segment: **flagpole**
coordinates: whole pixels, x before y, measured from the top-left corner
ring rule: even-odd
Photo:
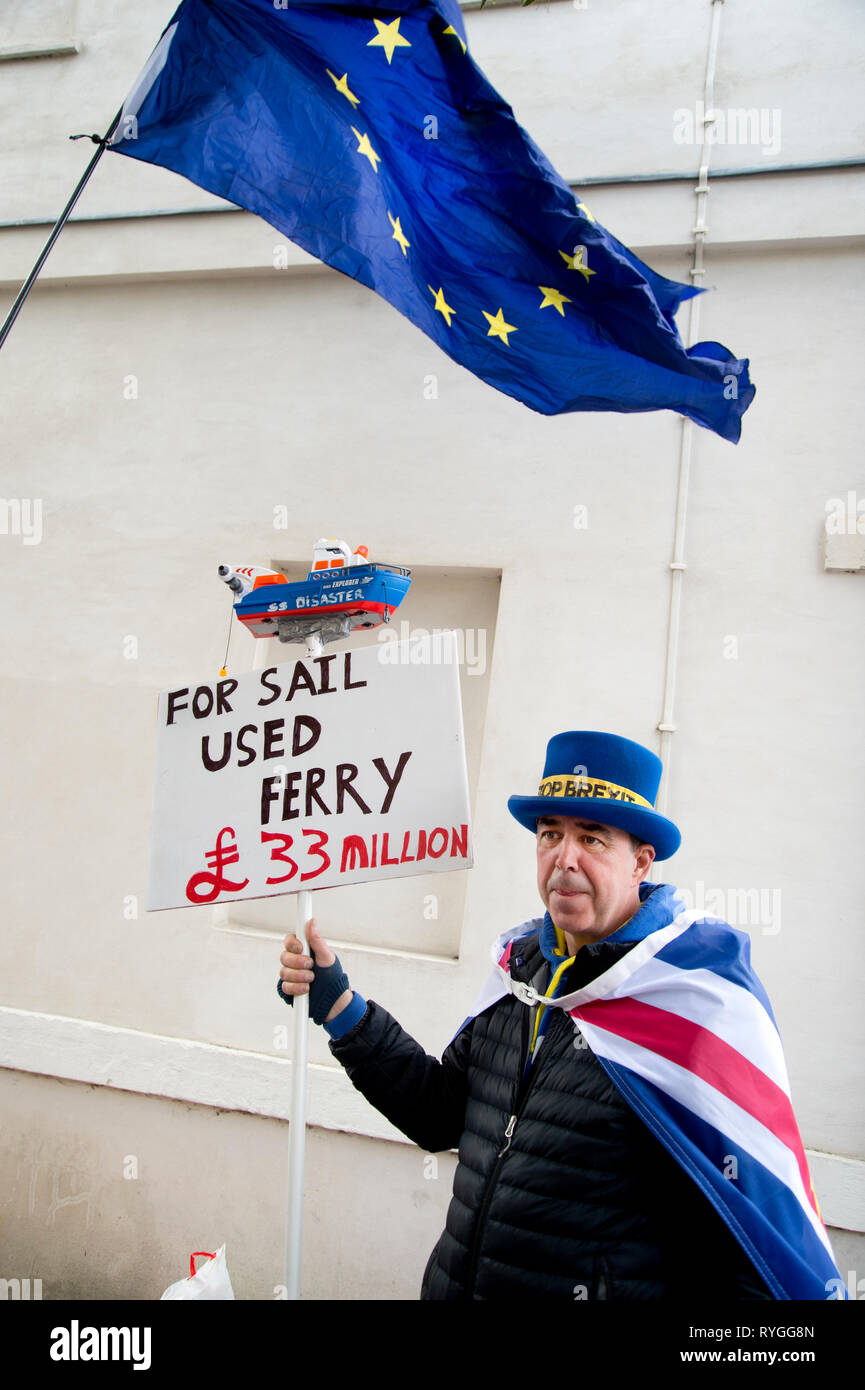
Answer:
[[[67,220],[92,174],[118,124],[123,110],[121,106],[104,137],[93,135],[89,137],[71,136],[70,139],[89,138],[99,146],[56,223],[40,255],[18,294],[0,331],[0,349],[1,349],[31,289]]]
[[[308,1070],[308,1036],[309,994],[294,995],[294,1045],[292,1059],[292,1090],[289,1129],[289,1183],[285,1254],[287,1300],[301,1300],[303,1204]],[[302,954],[310,954],[306,933],[306,925],[312,915],[312,890],[303,890],[298,895],[295,934],[300,940]],[[306,657],[313,658],[319,656],[324,648],[321,633],[311,633],[308,638]]]

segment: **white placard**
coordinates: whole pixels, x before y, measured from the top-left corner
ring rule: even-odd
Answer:
[[[471,867],[472,859],[468,790],[455,634],[436,632],[434,645],[424,638],[292,660],[234,677],[167,691],[160,696],[148,910],[228,902],[391,877]]]

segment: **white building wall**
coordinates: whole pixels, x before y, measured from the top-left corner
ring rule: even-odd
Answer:
[[[217,562],[305,562],[317,534],[340,534],[416,571],[411,621],[452,620],[448,603],[485,636],[485,670],[463,673],[477,864],[442,888],[439,917],[424,916],[429,884],[422,878],[326,895],[316,909],[358,989],[389,1007],[432,1053],[446,1045],[486,973],[488,944],[501,928],[538,913],[531,841],[506,812],[507,795],[534,786],[549,735],[566,727],[606,728],[658,746],[681,423],[674,414],[538,416],[468,375],[382,301],[291,247],[280,270],[281,235],[166,172],[107,154],[0,355],[5,500],[42,501],[39,544],[8,527],[0,540],[7,637],[0,655],[5,738],[2,1082],[13,1104],[1,1178],[18,1277],[42,1276],[46,1297],[157,1297],[191,1250],[227,1239],[218,1218],[231,1206],[229,1253],[242,1297],[272,1297],[281,1233],[289,1063],[280,1031],[289,1017],[274,995],[280,934],[293,926],[294,898],[281,900],[282,919],[206,909],[144,913],[157,692],[214,674],[222,663],[228,604],[214,573]],[[661,875],[703,897],[714,892],[747,930],[784,1039],[796,1108],[826,1218],[847,1258],[865,1227],[859,990],[863,789],[861,574],[823,570],[824,521],[832,498],[865,499],[861,452],[862,142],[853,87],[864,32],[858,5],[726,1],[721,19],[716,104],[780,112],[780,147],[716,145],[711,174],[701,334],[749,357],[757,391],[737,448],[695,428],[668,809],[683,831],[683,848]],[[686,281],[691,259],[695,179],[699,148],[675,142],[676,115],[701,100],[711,5],[668,2],[662,26],[638,0],[562,3],[466,13],[471,50],[540,145],[605,225],[660,272]],[[354,1092],[312,1029],[311,1166],[330,1174],[340,1216],[316,1179],[308,1191],[305,1293],[320,1297],[412,1297],[446,1209],[453,1160],[440,1156],[438,1177]],[[105,128],[175,6],[82,0],[45,10],[43,30],[72,51],[55,57],[6,57],[0,281],[9,303],[93,148],[65,135]],[[200,1182],[194,1155],[217,1146],[229,1131],[215,1184],[229,1205]],[[97,1241],[117,1285],[88,1271],[83,1234]],[[24,28],[0,38],[0,57],[40,45]],[[97,1198],[57,1205],[80,1192],[60,1131]],[[370,1222],[357,1246],[338,1238],[343,1221]],[[237,633],[230,661],[251,665],[251,640]],[[118,1179],[116,1163],[132,1153],[140,1176]],[[133,1237],[145,1252],[132,1271],[122,1254]]]

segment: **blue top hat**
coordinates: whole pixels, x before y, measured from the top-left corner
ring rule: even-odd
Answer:
[[[653,846],[658,860],[670,858],[679,848],[681,837],[678,827],[653,809],[662,771],[661,760],[647,748],[627,739],[602,732],[572,731],[556,735],[548,743],[545,765],[537,796],[510,796],[508,803],[509,812],[524,826],[535,834],[537,819],[542,816],[572,817],[614,826],[638,837]]]

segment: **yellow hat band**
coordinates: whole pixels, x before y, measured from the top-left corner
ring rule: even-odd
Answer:
[[[596,780],[589,777],[560,775],[544,778],[539,785],[538,794],[545,797],[556,798],[579,798],[606,799],[641,806],[653,810],[652,804],[634,791],[603,780]]]

